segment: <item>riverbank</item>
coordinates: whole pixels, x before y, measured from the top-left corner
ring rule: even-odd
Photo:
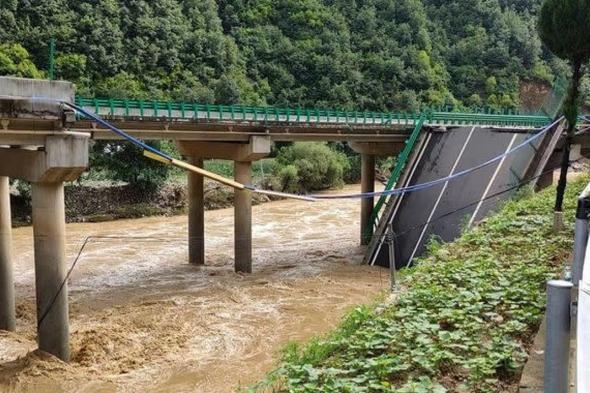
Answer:
[[[253,217],[254,275],[242,275],[233,273],[233,208],[206,212],[206,267],[187,265],[186,217],[153,217],[112,222],[67,224],[67,256],[72,261],[86,236],[114,236],[122,239],[90,243],[69,281],[72,362],[68,364],[35,352],[35,317],[32,228],[24,227],[13,230],[15,272],[18,312],[17,333],[0,333],[0,391],[9,393],[108,392],[228,392],[253,383],[263,377],[279,359],[281,348],[291,341],[306,342],[310,337],[331,330],[346,312],[360,304],[372,303],[388,285],[387,271],[361,265],[362,249],[358,247],[359,201],[319,202],[311,204],[302,201],[282,200],[254,207]],[[346,186],[342,192],[358,192],[358,186]],[[132,236],[149,237],[147,241],[131,240]]]
[[[166,183],[157,190],[147,192],[139,188],[126,184],[115,184],[108,182],[85,182],[81,184],[66,184],[64,191],[65,196],[66,218],[67,223],[84,222],[99,222],[155,216],[167,216],[182,215],[187,213],[187,183],[176,181]],[[233,206],[233,190],[216,182],[206,179],[204,188],[205,198],[205,210],[213,210],[227,208]],[[31,212],[30,199],[27,195],[21,196],[14,189],[11,195],[12,218],[14,227],[26,226],[31,224]],[[278,199],[258,194],[253,194],[253,204],[256,205]]]
[[[577,197],[589,180],[587,173],[570,182],[566,196],[565,211],[566,231],[556,234],[552,233],[554,188],[507,203],[500,211],[454,242],[446,244],[433,243],[416,268],[406,271],[401,281],[404,290],[394,301],[356,310],[331,334],[302,347],[291,346],[286,350],[281,366],[256,388],[260,391],[286,392],[381,391],[414,392],[517,392],[521,375],[529,350],[542,319],[545,305],[545,284],[548,279],[558,277],[570,257],[573,239],[573,226]]]

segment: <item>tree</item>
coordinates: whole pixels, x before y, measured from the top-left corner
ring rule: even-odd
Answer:
[[[38,70],[30,59],[27,50],[18,44],[0,44],[0,75],[5,76],[14,76],[30,78],[42,78],[43,74]]]
[[[558,183],[555,207],[555,220],[556,228],[561,228],[562,222],[563,201],[566,188],[571,146],[577,122],[580,92],[580,84],[583,73],[583,66],[590,58],[590,26],[587,22],[590,18],[590,0],[545,0],[540,11],[539,24],[539,31],[541,39],[555,55],[569,62],[572,70],[572,76],[569,89],[561,109],[568,123],[568,128],[561,166],[560,178]]]

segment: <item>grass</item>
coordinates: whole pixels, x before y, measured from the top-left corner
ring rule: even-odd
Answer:
[[[545,281],[559,275],[571,251],[573,224],[562,234],[552,234],[554,190],[547,191],[508,202],[500,211],[476,228],[465,233],[453,243],[443,244],[432,242],[426,255],[418,262],[418,266],[402,275],[402,284],[406,289],[393,304],[382,303],[372,307],[360,307],[352,311],[329,336],[313,340],[302,348],[293,343],[286,348],[280,366],[250,390],[281,392],[382,392],[416,393],[469,392],[504,392],[516,385],[527,356],[527,351],[542,319],[545,305]],[[566,200],[566,221],[572,223],[578,194],[589,181],[585,176],[569,185]]]

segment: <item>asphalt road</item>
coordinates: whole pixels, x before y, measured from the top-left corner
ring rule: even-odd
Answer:
[[[412,259],[422,255],[433,237],[446,242],[451,241],[458,237],[464,228],[482,219],[503,201],[511,197],[517,189],[486,200],[485,198],[508,189],[519,183],[524,175],[536,151],[540,141],[533,146],[528,146],[508,156],[503,160],[467,175],[426,190],[407,194],[399,198],[397,205],[388,219],[392,222],[395,234],[396,264],[398,268],[406,266]],[[432,132],[419,162],[409,164],[407,169],[411,174],[406,185],[414,185],[446,177],[476,166],[504,153],[525,140],[531,134],[513,133],[492,129],[470,127],[450,128],[445,132]],[[387,244],[377,249],[373,264],[389,267],[389,254]]]

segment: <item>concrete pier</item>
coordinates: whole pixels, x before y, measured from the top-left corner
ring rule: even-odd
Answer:
[[[64,195],[63,183],[32,183],[32,206],[34,241],[36,292],[37,304],[38,334],[39,348],[60,358],[65,361],[69,361],[69,338],[68,307],[66,274],[67,270],[65,258],[65,222]]]
[[[353,150],[361,155],[361,192],[366,193],[374,192],[375,188],[375,165],[377,156],[389,156],[396,155],[402,150],[404,145],[399,143],[389,143],[385,142],[381,143],[369,142],[353,142],[349,144]],[[360,236],[360,245],[369,245],[373,232],[373,228],[370,228],[371,222],[370,218],[374,208],[374,198],[361,199]]]
[[[361,154],[361,193],[372,193],[375,189],[375,155],[369,154]],[[368,245],[370,241],[373,232],[373,228],[371,226],[371,217],[374,207],[374,198],[365,198],[361,200],[360,240],[361,238],[361,245]]]
[[[234,207],[235,211],[234,216],[235,240],[235,272],[252,273],[252,199],[251,192],[247,190],[234,190]],[[235,161],[234,168],[235,180],[243,184],[251,184],[252,177],[251,166],[251,162],[245,162]]]
[[[208,141],[195,142],[182,140],[177,142],[177,147],[183,156],[190,157],[194,165],[201,166],[203,159],[219,159],[230,160],[234,162],[234,172],[235,180],[243,184],[251,184],[252,178],[252,162],[266,157],[270,152],[271,142],[268,136],[252,136],[247,143],[235,143]],[[252,196],[250,191],[244,190],[234,190],[234,244],[235,256],[234,267],[236,272],[252,273]],[[204,229],[203,222],[204,218],[203,179],[199,175],[189,174],[189,263],[204,264]]]
[[[10,202],[9,181],[8,177],[0,176],[0,330],[15,331],[15,302],[14,291],[13,270],[11,254],[11,217]]]
[[[188,216],[188,224],[189,248],[188,252],[189,256],[189,263],[195,265],[205,265],[205,248],[204,225],[204,176],[191,172],[188,173],[188,203],[189,207]],[[203,159],[198,157],[193,156],[190,160],[193,165],[203,168]]]

